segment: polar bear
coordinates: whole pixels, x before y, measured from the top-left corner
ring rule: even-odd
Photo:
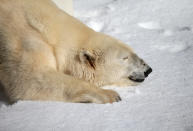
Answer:
[[[116,102],[121,100],[119,94],[112,90],[106,90],[99,87],[109,85],[134,85],[143,82],[146,77],[153,71],[142,59],[138,57],[130,47],[120,41],[102,33],[96,32],[86,26],[76,19],[61,10],[50,0],[40,0],[36,1],[32,0],[0,0],[0,80],[4,87],[5,91],[11,102],[15,102],[19,100],[30,100],[55,101],[88,103],[109,103]]]

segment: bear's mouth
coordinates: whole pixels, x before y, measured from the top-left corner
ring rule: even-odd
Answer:
[[[128,78],[133,81],[136,82],[142,82],[146,79],[133,78],[135,77],[129,76]]]

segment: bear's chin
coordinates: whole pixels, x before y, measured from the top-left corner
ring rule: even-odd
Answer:
[[[135,86],[136,86],[142,83],[143,82],[138,82],[128,79],[123,79],[125,80],[121,80],[110,84],[106,84],[109,85],[122,87]]]

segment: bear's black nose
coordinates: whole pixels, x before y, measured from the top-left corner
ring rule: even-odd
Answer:
[[[152,72],[152,68],[150,67],[149,69],[144,72],[145,77],[146,77]]]

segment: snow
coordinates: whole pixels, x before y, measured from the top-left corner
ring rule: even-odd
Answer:
[[[162,28],[161,27],[160,23],[153,21],[148,21],[150,22],[146,22],[138,23],[138,26],[146,29],[154,30],[155,28],[155,30],[158,29],[158,30]]]
[[[87,24],[87,26],[93,29],[98,32],[101,32],[104,27],[104,24],[98,21],[89,21]]]
[[[58,131],[62,130],[75,131],[147,131],[193,131],[193,41],[193,0],[103,0],[74,0],[75,16],[89,26],[94,29],[101,32],[106,33],[117,38],[130,45],[140,57],[141,57],[153,68],[153,72],[144,83],[136,87],[128,87],[124,88],[118,87],[104,87],[114,89],[121,95],[122,101],[118,103],[108,104],[103,105],[97,104],[81,104],[54,102],[43,102],[21,101],[13,105],[6,105],[3,101],[3,97],[0,97],[2,101],[0,105],[0,131]]]

